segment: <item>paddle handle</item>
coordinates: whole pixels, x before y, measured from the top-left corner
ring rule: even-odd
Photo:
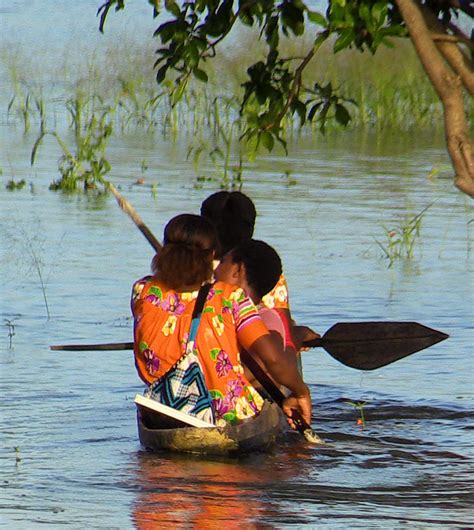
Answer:
[[[318,339],[314,339],[306,341],[303,342],[303,347],[307,347],[311,348],[316,347],[324,347],[324,339],[322,338],[316,338]]]
[[[157,252],[162,248],[161,244],[155,237],[148,227],[145,224],[134,208],[131,204],[126,198],[122,196],[112,183],[108,182],[106,185],[115,197],[118,203],[120,208],[129,216],[137,227],[142,233],[153,248]]]
[[[50,350],[61,351],[100,351],[123,350],[133,350],[134,346],[133,342],[123,342],[119,343],[111,343],[82,345],[78,344],[74,345],[54,345],[50,346]]]

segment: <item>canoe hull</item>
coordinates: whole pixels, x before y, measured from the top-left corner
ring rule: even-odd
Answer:
[[[278,406],[273,403],[266,402],[261,412],[257,417],[247,420],[238,426],[228,426],[224,428],[213,428],[183,427],[157,413],[152,412],[137,404],[137,414],[138,432],[141,445],[151,451],[168,451],[188,453],[216,455],[227,455],[267,451],[273,447],[279,435],[284,431],[286,422]]]

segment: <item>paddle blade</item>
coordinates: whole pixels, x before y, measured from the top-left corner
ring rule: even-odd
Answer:
[[[320,340],[320,345],[334,358],[349,367],[364,370],[373,370],[389,364],[446,339],[448,335],[415,322],[357,322],[355,323],[339,323],[330,328]]]

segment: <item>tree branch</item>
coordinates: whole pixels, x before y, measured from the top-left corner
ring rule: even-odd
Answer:
[[[458,75],[454,74],[447,66],[442,55],[430,34],[429,25],[425,19],[418,3],[414,0],[395,0],[399,10],[404,20],[416,51],[425,71],[442,102],[444,111],[446,142],[455,173],[454,180],[457,187],[470,196],[474,198],[474,167],[472,158],[473,152],[473,144],[469,134],[469,130],[465,113],[462,86]],[[450,42],[442,45],[453,46]]]
[[[474,74],[472,61],[459,47],[455,41],[456,37],[448,34],[443,26],[435,16],[428,9],[422,9],[423,16],[428,25],[429,29],[433,30],[431,36],[435,43],[439,51],[448,63],[455,73],[459,75],[464,86],[471,95],[474,95]]]

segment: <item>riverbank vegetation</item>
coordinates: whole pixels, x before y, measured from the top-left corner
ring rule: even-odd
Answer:
[[[192,78],[207,83],[209,78],[204,66],[219,55],[223,42],[229,42],[241,26],[255,29],[266,50],[264,58],[254,56],[253,62],[245,71],[244,91],[239,103],[241,116],[244,122],[244,138],[249,151],[256,152],[261,145],[271,152],[275,144],[286,145],[282,123],[288,117],[297,116],[301,122],[318,120],[321,131],[331,113],[338,123],[346,126],[350,118],[346,105],[350,101],[336,93],[331,84],[316,83],[312,89],[305,85],[304,75],[319,56],[321,45],[330,41],[334,55],[349,49],[374,54],[385,46],[392,47],[394,38],[408,38],[413,45],[424,72],[443,106],[445,137],[454,172],[453,181],[462,192],[474,197],[473,141],[471,137],[465,99],[474,95],[473,54],[474,46],[468,32],[460,24],[465,18],[474,16],[474,10],[466,3],[425,0],[390,0],[347,2],[343,0],[328,0],[324,14],[318,12],[301,0],[280,3],[259,0],[238,5],[222,0],[197,2],[151,2],[158,26],[153,34],[162,44],[156,51],[156,78],[159,85],[168,81],[172,83],[172,99],[177,103],[186,92]],[[299,37],[309,35],[309,45],[298,55],[285,54],[282,37]],[[99,9],[100,21],[99,28],[102,33],[110,10],[120,11],[125,8],[126,0],[106,0]],[[245,40],[245,35],[238,33],[237,40]]]
[[[238,104],[243,92],[241,73],[259,52],[263,56],[264,51],[257,39],[249,34],[246,46],[230,46],[207,70],[208,84],[193,81],[189,90],[177,101],[173,99],[171,82],[157,86],[152,65],[148,61],[150,50],[135,42],[126,41],[100,56],[91,51],[81,51],[81,62],[54,64],[40,71],[17,51],[13,54],[5,50],[1,53],[3,70],[9,73],[8,89],[10,93],[6,109],[8,124],[27,132],[36,131],[36,141],[32,147],[32,163],[41,153],[40,145],[47,134],[55,136],[60,149],[58,168],[60,178],[51,182],[51,189],[69,192],[97,187],[111,169],[106,150],[109,139],[113,136],[138,131],[167,142],[186,141],[187,155],[199,175],[199,166],[204,158],[212,162],[216,174],[196,177],[196,184],[207,178],[217,180],[223,188],[241,187],[245,165],[254,155],[242,140],[244,129]],[[443,129],[443,116],[441,104],[425,76],[410,43],[399,39],[394,48],[381,48],[375,57],[348,49],[334,56],[328,44],[322,49],[314,66],[305,75],[304,82],[309,87],[317,87],[320,101],[336,92],[350,110],[350,116],[338,117],[329,110],[324,121],[316,120],[303,123],[297,113],[282,119],[282,137],[286,140],[308,135],[316,138],[326,132],[341,132],[345,128],[353,130],[374,130],[381,134],[387,130],[414,130],[418,128]],[[305,46],[304,40],[285,42],[284,49],[288,55],[297,55]]]

